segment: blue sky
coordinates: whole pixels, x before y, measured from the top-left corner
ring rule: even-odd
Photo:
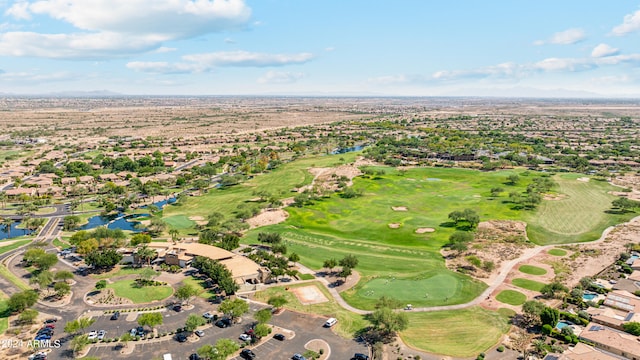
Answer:
[[[0,0],[0,93],[37,94],[53,92],[106,90],[125,94],[154,95],[385,95],[389,96],[494,95],[520,96],[549,94],[640,97],[640,1],[562,0],[513,1],[437,0],[133,0]]]

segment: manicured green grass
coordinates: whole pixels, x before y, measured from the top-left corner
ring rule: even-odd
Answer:
[[[164,217],[163,220],[168,224],[169,228],[174,228],[178,230],[190,229],[195,226],[195,222],[191,220],[185,215],[173,215],[175,216]]]
[[[409,318],[409,328],[400,333],[402,340],[411,347],[422,349],[433,353],[456,357],[473,357],[495,345],[509,329],[508,318],[496,313],[477,307],[452,311],[408,313]]]
[[[300,274],[297,276],[301,279],[299,280],[311,280],[315,278],[312,274]]]
[[[534,291],[540,292],[541,290],[546,284],[537,281],[521,278],[516,278],[512,280],[512,284],[521,288],[522,288]]]
[[[527,274],[539,276],[544,275],[548,272],[544,269],[536,266],[528,265],[523,265],[518,268],[519,271]]]
[[[339,306],[323,285],[318,282],[310,282],[301,284],[289,285],[286,287],[293,288],[307,286],[316,286],[325,296],[328,300],[327,302],[310,305],[302,305],[293,293],[285,290],[285,287],[281,286],[272,287],[255,293],[255,298],[260,301],[266,302],[271,296],[281,295],[285,297],[289,302],[283,307],[296,311],[305,313],[318,314],[328,317],[335,317],[340,321],[331,329],[343,337],[352,338],[357,331],[371,324],[362,316],[355,314]],[[320,320],[318,326],[321,326],[323,320]]]
[[[566,251],[562,249],[555,248],[548,251],[549,254],[555,256],[564,256],[568,253]]]
[[[496,296],[496,300],[497,300],[503,303],[512,305],[517,306],[523,304],[527,299],[526,295],[520,292],[513,290],[504,290]]]
[[[56,210],[56,208],[52,207],[45,207],[41,208],[38,208],[36,212],[34,213],[37,215],[44,215],[54,213]]]
[[[345,162],[353,162],[357,153],[349,153],[332,156],[324,156],[302,159],[289,163],[284,164],[271,172],[259,175],[239,185],[220,189],[212,189],[202,196],[187,197],[175,204],[165,206],[163,210],[163,220],[178,215],[187,220],[191,216],[201,216],[205,218],[214,211],[220,212],[227,218],[233,218],[238,205],[256,197],[254,191],[265,190],[280,198],[286,198],[294,195],[291,191],[294,187],[312,183],[313,175],[308,172],[308,167],[330,167],[342,162],[338,159],[343,158]],[[195,223],[192,222],[192,227],[195,232]]]
[[[198,290],[198,296],[205,299],[209,299],[214,296],[216,296],[216,292],[211,289],[207,289],[205,286],[205,281],[203,280],[197,279],[191,276],[192,277],[186,277],[182,282],[183,284],[187,284],[192,286],[196,289]]]
[[[19,288],[23,290],[31,290],[32,288],[25,282],[8,270],[4,265],[0,265],[0,275],[12,283]]]
[[[0,304],[0,335],[4,334],[7,329],[9,324],[8,319],[10,315],[8,308],[7,300],[4,294],[1,295]]]
[[[129,275],[136,275],[142,273],[146,267],[117,267],[112,270],[108,272],[99,274],[91,274],[90,276],[95,279],[106,279]]]
[[[22,240],[16,240],[13,244],[7,245],[3,245],[2,241],[1,243],[0,241],[0,254],[2,254],[11,250],[15,249],[28,243],[31,242],[31,239],[26,239]]]
[[[147,303],[156,300],[162,300],[167,298],[173,294],[173,289],[169,286],[155,286],[135,287],[135,280],[121,280],[107,285],[107,288],[113,288],[116,296],[129,299],[134,303]]]
[[[53,240],[53,245],[62,249],[65,249],[71,247],[71,246],[68,242],[59,240],[58,238],[57,238]]]
[[[607,227],[627,221],[638,214],[632,213],[616,214],[611,212],[611,202],[617,197],[607,192],[618,189],[605,182],[592,180],[587,182],[576,180],[585,176],[577,174],[559,174],[552,178],[558,185],[557,192],[567,197],[560,200],[543,201],[535,213],[526,215],[524,219],[528,222],[527,233],[530,239],[538,244],[554,244],[589,241],[598,239]]]

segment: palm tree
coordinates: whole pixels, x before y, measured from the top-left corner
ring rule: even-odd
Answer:
[[[9,218],[1,218],[0,216],[0,226],[2,227],[2,231],[7,233],[7,238],[11,238],[11,227],[13,223],[13,220]]]
[[[145,261],[146,261],[148,266],[150,266],[150,261],[156,257],[157,257],[157,255],[156,251],[144,245],[144,246],[140,247],[136,252],[136,254],[140,260]]]
[[[168,231],[172,238],[173,242],[176,242],[178,238],[179,232],[177,229],[173,228],[172,228]]]

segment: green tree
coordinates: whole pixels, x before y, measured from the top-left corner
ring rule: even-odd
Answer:
[[[77,253],[80,254],[84,255],[96,250],[100,247],[99,246],[98,240],[94,239],[96,238],[92,238],[80,242],[77,246]]]
[[[263,323],[259,323],[255,328],[254,331],[254,335],[259,338],[261,338],[268,335],[270,333],[271,329],[267,325]]]
[[[72,272],[65,270],[60,270],[54,273],[54,279],[57,280],[62,280],[66,282],[74,278],[74,276]]]
[[[333,268],[335,268],[338,264],[337,260],[332,258],[333,259],[328,259],[323,262],[323,268],[325,268],[329,269],[330,274],[331,273]]]
[[[556,309],[548,307],[545,307],[540,314],[540,318],[541,322],[543,325],[547,324],[553,327],[555,327],[559,319],[559,311]]]
[[[94,324],[96,320],[95,318],[88,318],[82,317],[77,319],[70,321],[65,324],[64,331],[69,334],[74,334],[78,332],[84,332],[84,330]]]
[[[206,344],[197,349],[196,353],[202,357],[202,358],[211,360],[215,359],[215,360],[219,359],[218,356],[218,351],[213,345],[207,344]]]
[[[408,315],[404,312],[396,312],[391,309],[386,307],[381,307],[370,314],[369,319],[375,328],[388,334],[392,335],[399,331],[405,330],[409,324]]]
[[[300,261],[300,256],[296,253],[294,252],[289,255],[288,260],[291,262],[295,262],[293,263]]]
[[[344,278],[345,283],[347,279],[352,273],[352,268],[347,266],[344,266],[338,275],[340,278]]]
[[[623,323],[622,326],[625,332],[629,333],[635,336],[640,336],[640,322],[635,322],[631,322]]]
[[[192,332],[198,328],[198,327],[206,324],[206,320],[202,317],[195,314],[190,314],[186,320],[185,323],[185,329],[190,332]]]
[[[89,340],[87,335],[78,335],[73,338],[70,343],[71,343],[71,347],[75,355],[83,351],[91,342],[91,340]]]
[[[280,295],[270,297],[267,301],[267,303],[277,309],[281,308],[288,303],[288,301],[284,296]]]
[[[174,295],[174,296],[182,302],[186,302],[186,304],[189,304],[189,301],[198,294],[198,289],[197,289],[193,286],[189,284],[184,284],[177,289]]]
[[[247,302],[241,299],[237,298],[232,300],[228,299],[224,300],[219,306],[218,310],[226,315],[233,321],[235,318],[240,317],[245,314],[249,311],[249,306]]]
[[[53,274],[49,271],[41,271],[36,275],[30,278],[29,282],[32,284],[36,284],[39,288],[40,289],[46,289],[53,281]]]
[[[632,211],[639,207],[640,207],[640,202],[629,199],[625,197],[619,197],[612,201],[612,207],[616,209],[619,209],[623,211]]]
[[[150,266],[150,262],[158,256],[157,251],[145,245],[143,245],[143,246],[137,249],[136,253],[135,253],[138,258],[140,262],[143,262]]]
[[[63,220],[63,228],[65,231],[69,231],[73,230],[77,228],[79,223],[80,223],[80,217],[75,215],[71,215],[69,216],[65,216]]]
[[[355,256],[351,254],[347,254],[344,258],[339,261],[339,265],[344,268],[345,267],[351,268],[352,269],[358,266],[359,261],[356,256]]]
[[[219,360],[227,359],[228,357],[239,349],[238,343],[232,340],[223,338],[218,340],[215,345],[215,349],[217,350],[217,356],[216,360],[221,359]]]
[[[156,326],[163,324],[163,317],[161,313],[157,312],[153,312],[149,313],[144,313],[138,316],[137,323],[141,326],[148,326],[154,330]]]
[[[272,313],[270,309],[266,308],[258,311],[253,315],[257,322],[263,324],[268,322],[271,318],[272,317]]]
[[[516,174],[512,174],[507,177],[507,184],[512,185],[516,185],[519,181],[520,179],[518,175]]]
[[[100,290],[105,288],[107,284],[107,281],[105,280],[100,280],[96,282],[95,287],[96,289]]]
[[[27,325],[28,324],[32,324],[39,314],[38,310],[32,309],[26,309],[19,315],[18,319],[19,323]]]
[[[540,316],[542,312],[546,307],[544,303],[534,300],[530,300],[525,302],[522,306],[523,315],[526,322],[530,325],[536,325],[540,323]]]
[[[54,289],[58,297],[61,298],[71,292],[71,288],[69,284],[65,282],[56,282],[54,286]]]
[[[109,269],[119,263],[122,259],[122,254],[119,253],[114,249],[107,248],[109,249],[103,249],[95,250],[89,253],[85,257],[85,263],[98,269]]]
[[[133,235],[130,240],[130,245],[132,246],[136,246],[142,244],[150,243],[152,239],[150,235],[142,233],[138,233],[134,235]]]

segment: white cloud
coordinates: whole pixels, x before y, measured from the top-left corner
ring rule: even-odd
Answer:
[[[596,58],[601,57],[609,56],[618,54],[619,53],[619,49],[615,48],[603,43],[602,43],[598,45],[592,50],[591,56]]]
[[[154,51],[157,53],[166,53],[173,52],[177,50],[177,48],[174,48],[161,46]]]
[[[234,44],[237,42],[231,38],[225,38],[224,41],[224,43],[229,44]]]
[[[4,73],[0,71],[0,80],[4,82],[8,82],[15,83],[22,85],[27,83],[32,84],[38,84],[46,82],[51,82],[68,81],[75,80],[79,78],[78,74],[73,74],[69,72],[55,72],[47,74],[42,74],[27,72],[4,72]]]
[[[4,13],[17,19],[28,19],[34,15],[46,16],[71,25],[79,30],[68,34],[49,34],[33,32],[6,32],[0,40],[0,55],[37,56],[53,58],[88,58],[117,56],[148,51],[161,47],[164,41],[184,39],[214,32],[239,29],[247,25],[252,12],[243,0],[155,0],[151,3],[147,0],[37,0],[16,2]],[[55,42],[56,52],[52,51],[51,42]],[[25,41],[13,41],[18,38]]]
[[[549,72],[550,71],[559,72],[563,71],[570,72],[582,71],[590,69],[596,66],[589,61],[584,59],[564,58],[547,58],[532,65],[533,69],[545,71]]]
[[[282,72],[276,71],[268,71],[268,72],[259,78],[258,78],[257,82],[263,84],[282,84],[293,83],[301,79],[306,75],[302,73]]]
[[[586,37],[584,30],[577,28],[573,28],[564,31],[555,33],[547,40],[538,40],[534,42],[534,45],[554,44],[559,45],[568,45],[576,43],[585,39]]]
[[[313,59],[314,55],[310,53],[286,54],[277,54],[259,53],[243,51],[231,51],[229,52],[219,52],[185,55],[182,59],[193,62],[204,64],[211,66],[226,66],[249,67],[258,67],[281,66],[293,64],[300,64],[305,63]]]
[[[310,53],[286,54],[279,54],[257,53],[242,51],[235,51],[231,52],[218,52],[198,54],[186,55],[182,57],[182,62],[171,63],[165,62],[129,62],[126,67],[136,71],[168,74],[173,73],[184,73],[203,72],[210,71],[217,67],[272,67],[306,63],[314,58],[314,55]]]
[[[624,18],[623,23],[613,28],[611,32],[614,35],[619,36],[623,36],[629,33],[640,30],[640,9],[634,13],[626,15]]]

